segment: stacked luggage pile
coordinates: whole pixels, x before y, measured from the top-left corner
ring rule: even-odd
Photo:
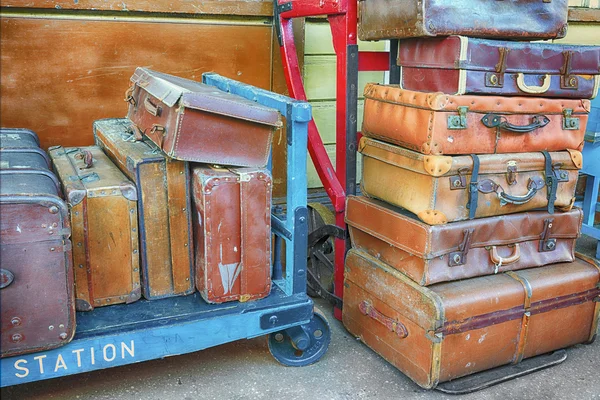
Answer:
[[[359,37],[364,40],[399,39],[400,85],[366,85],[362,135],[358,150],[363,154],[362,196],[348,198],[346,216],[353,247],[347,255],[343,317],[346,328],[423,388],[435,388],[439,383],[595,339],[600,309],[600,266],[575,257],[574,246],[581,228],[582,214],[573,204],[590,101],[597,93],[600,80],[600,47],[507,41],[557,38],[566,34],[567,1],[493,1],[401,1],[361,0]]]
[[[76,148],[50,147],[48,156],[40,147],[36,134],[26,129],[1,129],[1,191],[2,319],[1,356],[6,357],[54,348],[69,343],[75,332],[75,311],[90,311],[97,307],[190,294],[197,289],[205,302],[247,301],[267,297],[271,288],[271,175],[267,168],[273,131],[282,125],[280,114],[275,110],[202,84],[138,67],[131,79],[133,84],[127,92],[128,118],[98,120],[93,127],[96,145]]]

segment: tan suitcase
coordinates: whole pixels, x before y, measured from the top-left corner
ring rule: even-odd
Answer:
[[[600,268],[581,260],[542,267],[433,285],[428,287],[420,286],[404,275],[364,253],[352,249],[347,255],[343,315],[343,323],[349,331],[423,388],[435,388],[439,383],[556,350],[581,343],[592,342],[595,337],[600,309]]]
[[[576,150],[556,152],[516,153],[483,155],[449,156],[425,155],[397,146],[364,137],[360,140],[359,149],[363,156],[362,191],[367,196],[377,198],[410,211],[427,224],[434,225],[453,221],[508,214],[542,208],[553,214],[555,208],[564,211],[571,209],[574,201],[574,193],[579,170],[582,164],[582,154]]]
[[[89,311],[96,307],[120,303],[130,303],[139,299],[141,295],[139,261],[137,212],[137,193],[135,187],[97,146],[77,148],[65,148],[58,146],[48,149],[55,170],[61,182],[71,213],[71,220],[76,296],[76,310],[81,311]]]
[[[94,133],[96,142],[116,164],[124,174],[136,184],[138,192],[140,247],[142,271],[142,295],[149,300],[178,295],[185,295],[194,291],[194,280],[193,245],[190,210],[190,179],[188,163],[168,158],[150,140],[137,141],[131,140],[130,123],[127,119],[107,119],[94,122]]]

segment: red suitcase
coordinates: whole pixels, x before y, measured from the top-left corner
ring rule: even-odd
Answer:
[[[235,300],[244,301],[265,297],[269,294],[271,285],[271,207],[272,181],[269,172],[263,169],[248,168],[228,169],[204,166],[195,166],[192,171],[192,185],[194,208],[193,235],[195,243],[196,287],[206,301],[212,303],[218,303]]]
[[[438,91],[449,94],[489,94],[503,96],[527,96],[588,99],[596,96],[600,82],[600,46],[567,45],[546,43],[533,43],[479,39],[460,36],[452,36],[445,38],[400,40],[397,62],[401,69],[400,87],[410,90],[432,92]],[[543,106],[538,112],[544,113]]]
[[[48,172],[37,174],[14,170],[2,170],[0,182],[0,270],[1,348],[1,358],[55,348],[68,343],[73,337],[75,330],[75,303],[69,218],[67,205],[59,196],[55,180],[48,176]]]

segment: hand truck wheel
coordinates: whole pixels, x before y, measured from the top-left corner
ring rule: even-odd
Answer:
[[[317,362],[327,351],[331,336],[330,328],[326,318],[320,311],[315,310],[309,323],[291,328],[281,331],[269,334],[268,339],[268,345],[271,355],[280,363],[286,366],[294,366],[292,367],[306,366]]]

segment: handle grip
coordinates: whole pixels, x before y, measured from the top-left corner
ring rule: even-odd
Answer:
[[[525,84],[524,77],[524,73],[517,73],[517,78],[516,80],[517,86],[522,92],[530,94],[541,94],[546,92],[550,88],[551,82],[551,78],[549,74],[545,74],[543,84],[540,86],[529,86]]]
[[[513,263],[520,259],[520,248],[518,242],[514,247],[513,253],[508,257],[504,258],[498,255],[496,246],[491,246],[490,250],[490,258],[492,262],[496,265],[505,265]]]
[[[486,127],[491,128],[497,128],[502,130],[511,132],[516,133],[528,133],[545,126],[550,122],[550,119],[543,115],[536,115],[532,117],[532,122],[527,125],[516,125],[511,123],[507,121],[501,116],[493,113],[489,113],[484,116],[481,121]]]
[[[510,204],[520,205],[528,202],[535,196],[537,192],[545,186],[545,181],[541,178],[530,178],[527,185],[528,191],[525,195],[519,196],[511,195],[505,192],[503,188],[490,179],[483,180],[478,183],[477,188],[481,193],[489,193],[496,192],[499,199],[500,199],[501,205]]]
[[[386,316],[381,313],[374,308],[371,303],[365,300],[359,304],[359,309],[361,313],[372,318],[388,328],[391,332],[395,332],[400,339],[406,338],[408,335],[408,331],[405,325],[400,322]]]
[[[93,165],[93,157],[92,153],[88,150],[80,150],[80,152],[74,156],[74,158],[83,160],[85,166],[81,169],[88,169],[92,167]]]
[[[152,103],[148,97],[147,96],[144,100],[144,106],[147,112],[154,116],[160,116],[161,112],[161,107]]]

